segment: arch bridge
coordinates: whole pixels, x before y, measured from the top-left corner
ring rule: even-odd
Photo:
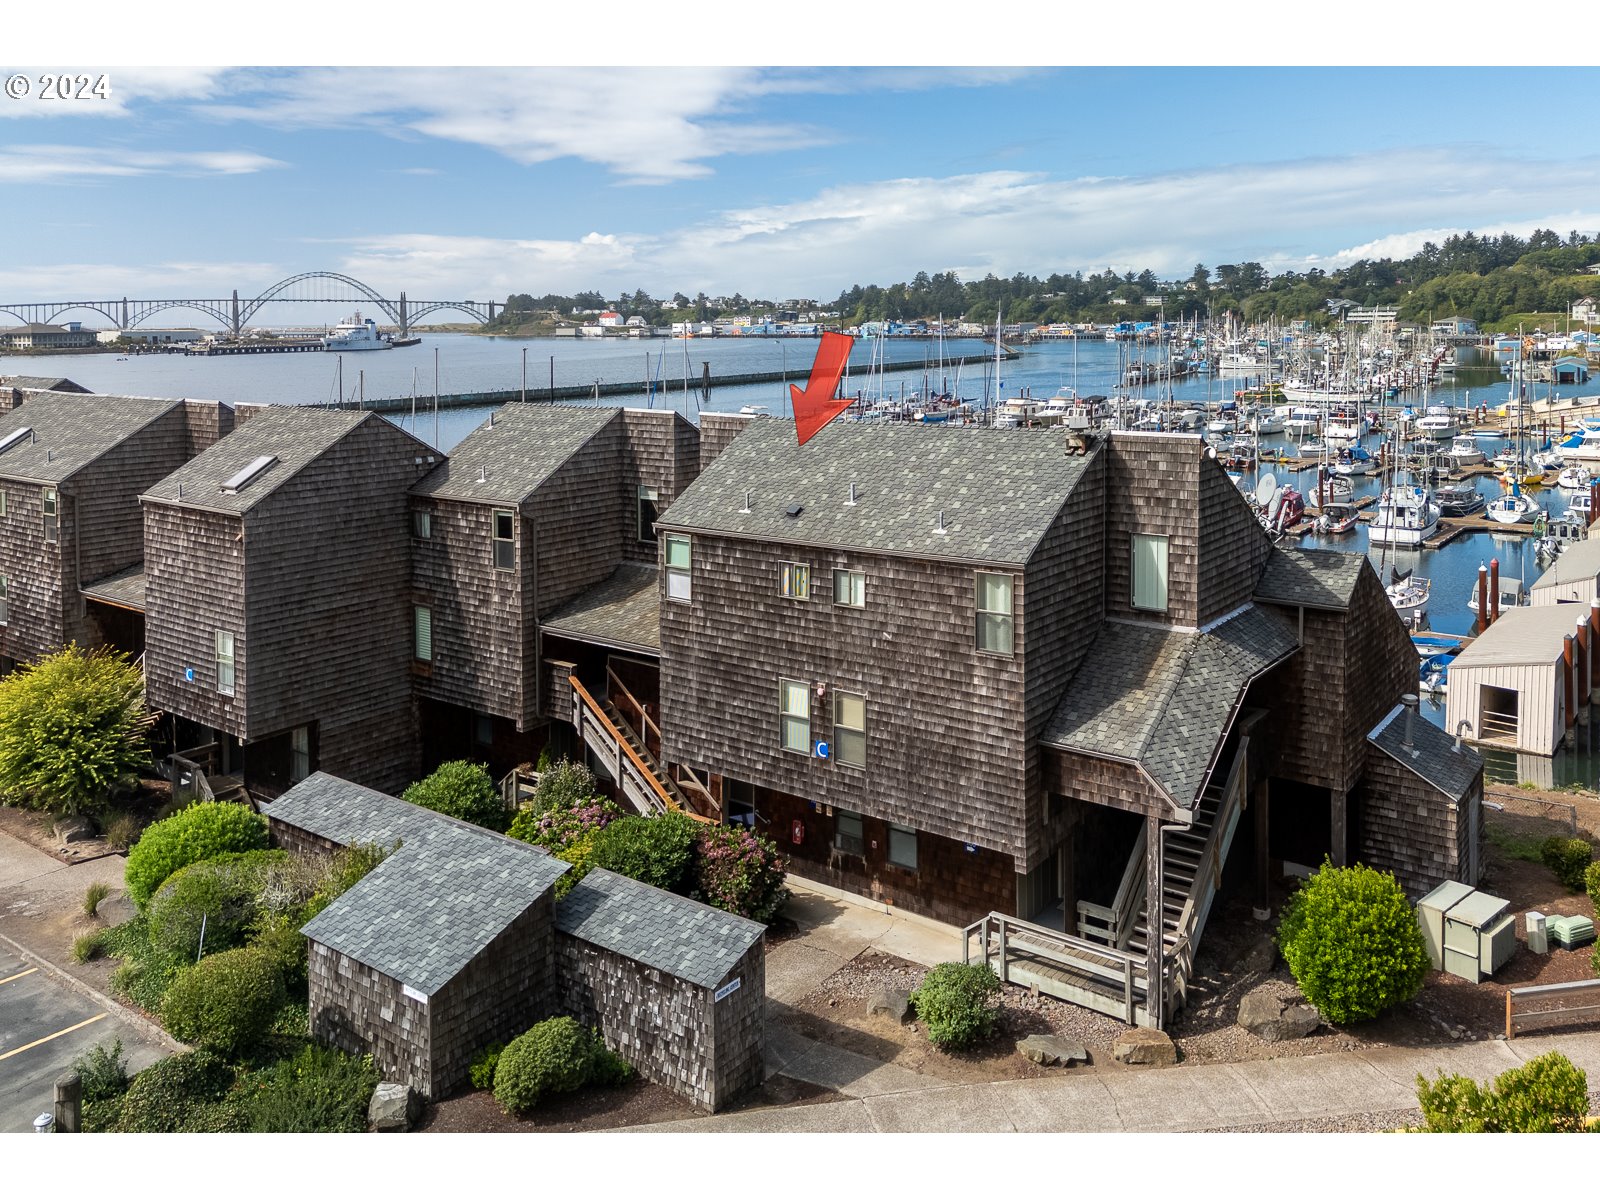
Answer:
[[[210,317],[236,336],[269,305],[321,303],[374,306],[405,335],[420,318],[445,309],[459,312],[483,325],[493,320],[499,307],[495,301],[455,300],[410,300],[404,290],[393,300],[355,278],[335,272],[313,271],[295,275],[276,283],[252,299],[242,299],[237,289],[225,298],[152,299],[133,298],[0,303],[0,312],[25,323],[52,324],[74,310],[98,314],[122,332],[132,330],[159,313],[176,309],[190,309]]]

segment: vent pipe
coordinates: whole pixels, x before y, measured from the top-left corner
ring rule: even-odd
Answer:
[[[750,514],[752,510],[751,506],[753,495],[753,491],[747,489],[745,496],[745,500],[744,507],[739,511],[743,514]]]
[[[1418,696],[1414,693],[1406,693],[1400,698],[1405,710],[1405,717],[1402,748],[1413,757],[1417,757],[1417,752],[1414,748],[1413,739],[1413,724],[1418,705]]]
[[[857,503],[857,486],[853,481],[850,485],[848,500],[845,502],[847,506],[855,506]]]
[[[478,480],[479,483],[488,483],[486,466],[480,465]]]
[[[184,486],[181,481],[177,486],[177,498],[182,499],[184,495]]]
[[[1472,722],[1466,719],[1461,719],[1457,723],[1454,748],[1456,753],[1461,753],[1463,750],[1463,745],[1462,734],[1463,728],[1470,731],[1475,731]]]
[[[945,522],[944,510],[939,510],[938,515],[937,534],[944,535],[948,533]]]

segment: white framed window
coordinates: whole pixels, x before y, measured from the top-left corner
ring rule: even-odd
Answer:
[[[43,494],[43,526],[44,540],[48,543],[54,543],[58,541],[59,528],[58,505],[58,495],[56,489],[46,489]]]
[[[636,537],[639,542],[645,544],[653,544],[657,541],[654,526],[658,513],[659,492],[655,488],[639,485],[637,489],[637,522]]]
[[[865,695],[835,690],[833,694],[833,743],[831,753],[836,762],[863,768],[866,764]]]
[[[298,783],[310,775],[310,742],[308,726],[299,726],[291,730],[290,741],[290,783]]]
[[[809,683],[784,679],[780,683],[780,708],[782,735],[782,746],[784,750],[809,755],[811,751],[810,732],[810,694]]]
[[[0,625],[5,625],[9,623],[9,584],[7,576],[0,574]]]
[[[432,538],[431,523],[432,511],[425,509],[415,509],[412,514],[413,535],[417,538],[423,540],[428,540]]]
[[[890,823],[888,843],[888,860],[891,864],[914,871],[918,868],[917,839],[917,830]]]
[[[810,594],[810,569],[808,564],[793,562],[779,562],[780,593],[786,597],[808,601]]]
[[[666,539],[665,558],[668,599],[686,601],[691,600],[691,572],[692,552],[691,539],[685,535],[668,535]]]
[[[493,514],[494,529],[493,534],[493,561],[495,569],[509,571],[515,568],[515,514],[508,510],[496,510]]]
[[[216,682],[218,694],[232,697],[235,693],[235,653],[234,636],[232,632],[218,630],[215,635]]]
[[[1008,574],[980,572],[976,574],[976,644],[978,649],[987,653],[1011,656],[1014,652],[1014,622],[1013,577]]]
[[[431,639],[431,610],[426,606],[414,604],[414,658],[420,662],[431,662],[433,657]]]
[[[865,847],[862,820],[860,814],[836,808],[834,847],[841,852],[856,855],[863,855]]]
[[[1132,569],[1132,608],[1154,612],[1166,612],[1168,605],[1168,539],[1166,535],[1133,534],[1131,547]]]
[[[864,572],[845,569],[834,569],[833,574],[834,601],[835,605],[860,608],[864,607],[865,577]]]

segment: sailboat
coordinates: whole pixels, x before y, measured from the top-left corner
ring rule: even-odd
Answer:
[[[1487,516],[1500,523],[1507,524],[1525,523],[1532,520],[1540,511],[1539,505],[1523,492],[1519,483],[1514,477],[1511,483],[1511,492],[1496,498],[1487,505]]]

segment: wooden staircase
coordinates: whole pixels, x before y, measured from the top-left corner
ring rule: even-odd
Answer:
[[[695,820],[709,821],[695,812],[677,783],[670,776],[639,735],[610,700],[597,701],[575,676],[570,676],[573,720],[584,743],[592,753],[600,770],[615,782],[624,799],[642,815],[651,816],[670,811],[679,811]]]

